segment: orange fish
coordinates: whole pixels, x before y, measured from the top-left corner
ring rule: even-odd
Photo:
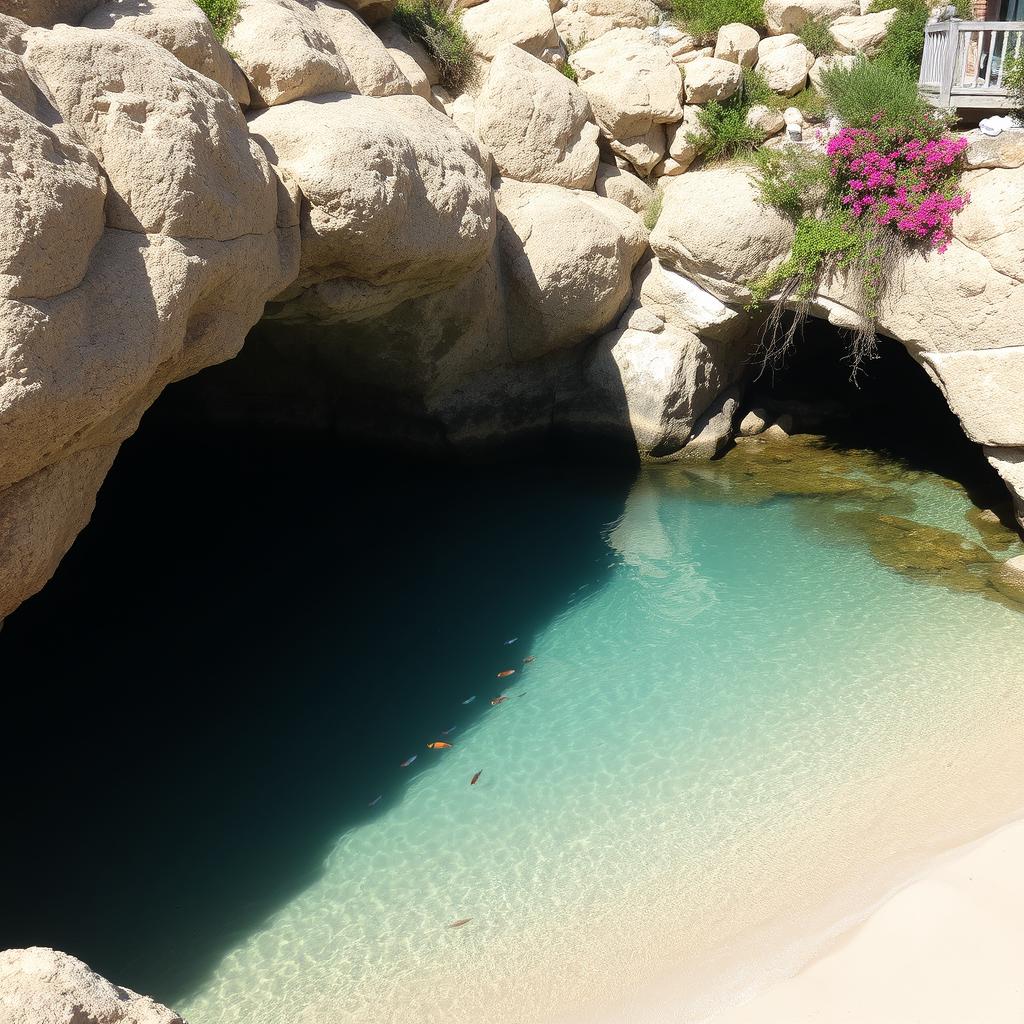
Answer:
[[[514,669],[507,669],[502,671],[497,674],[497,678],[505,678],[515,674],[516,670]]]
[[[509,699],[508,695],[502,695],[492,699],[490,702],[492,706],[496,706],[501,704]]]
[[[459,928],[471,922],[472,919],[460,919],[447,926],[450,928]]]
[[[449,749],[453,746],[451,743],[440,741],[435,741],[427,744],[427,749]]]
[[[471,780],[471,785],[475,785],[478,781],[482,773],[482,770],[478,770],[473,776]]]

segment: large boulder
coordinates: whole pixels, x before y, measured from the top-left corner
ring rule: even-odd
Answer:
[[[249,101],[248,86],[244,75],[215,36],[212,25],[194,0],[107,0],[85,17],[81,26],[93,29],[110,29],[135,33],[164,47],[185,65],[223,86],[240,104],[247,105]]]
[[[627,28],[644,29],[658,24],[662,13],[658,5],[651,0],[569,0],[554,12],[554,21],[560,37],[574,49],[617,28]]]
[[[431,87],[437,85],[440,80],[437,67],[433,59],[426,49],[417,41],[406,36],[395,22],[388,20],[377,24],[374,30],[394,58],[397,51],[405,54],[407,58],[416,64]],[[407,64],[401,62],[395,59],[408,78]]]
[[[547,0],[488,0],[465,11],[462,18],[462,26],[476,53],[485,61],[491,61],[503,45],[510,43],[539,58],[545,51],[559,46],[559,38]]]
[[[644,175],[661,160],[665,150],[663,125],[677,122],[682,116],[682,77],[667,50],[641,29],[615,29],[571,55],[570,62],[577,74],[580,87],[587,95],[602,132],[615,152],[627,159]]]
[[[760,37],[756,30],[741,23],[732,23],[722,27],[718,33],[714,53],[715,58],[733,62],[745,67],[753,67],[757,60]]]
[[[764,6],[766,23],[769,33],[773,35],[798,32],[809,19],[831,22],[842,16],[861,15],[861,0],[765,0]]]
[[[475,135],[490,151],[500,174],[515,179],[588,189],[593,185],[599,159],[598,132],[586,95],[563,74],[512,44],[506,44],[497,51],[475,105]]]
[[[332,0],[301,0],[314,13],[337,53],[347,67],[355,83],[355,90],[366,96],[408,95],[413,91],[409,82],[384,44],[362,19],[347,7]]]
[[[839,50],[846,54],[861,54],[872,55],[876,53],[887,34],[892,21],[899,12],[894,8],[861,16],[853,15],[838,17],[830,26],[829,30]]]
[[[989,462],[1003,480],[1014,499],[1014,508],[1017,521],[1024,529],[1024,447],[1007,448],[985,447],[984,452]]]
[[[395,0],[347,0],[346,5],[369,24],[376,24],[391,16],[394,10]]]
[[[33,29],[26,33],[26,60],[43,80],[59,113],[99,158],[110,184],[106,207],[107,225],[125,230],[228,240],[244,233],[259,234],[274,228],[277,182],[258,146],[250,139],[243,115],[225,93],[205,77],[187,69],[162,47],[134,34],[58,26],[55,30]]]
[[[654,190],[636,175],[613,164],[602,162],[598,164],[594,185],[594,190],[597,195],[609,198],[621,203],[642,216],[650,206],[654,198]]]
[[[769,88],[775,92],[785,96],[795,95],[806,87],[809,73],[815,63],[815,57],[802,42],[797,41],[786,46],[773,49],[761,56],[755,68],[761,74]]]
[[[120,444],[165,384],[235,355],[268,299],[293,279],[298,263],[297,211],[258,146],[253,145],[238,107],[221,87],[183,65],[163,48],[135,34],[60,26],[52,31],[36,28],[25,33],[26,57],[54,105],[39,104],[45,123],[6,100],[0,100],[0,163],[19,169],[0,184],[0,207],[9,207],[0,243],[0,619],[43,585],[90,514],[96,491]]]
[[[647,234],[639,217],[617,202],[586,192],[501,179],[495,193],[500,215],[499,244],[508,299],[510,345],[515,359],[528,359],[579,343],[583,338],[607,328],[619,314],[631,295],[631,272],[647,247]]]
[[[386,312],[404,300],[449,286],[480,264],[490,249],[494,231],[493,200],[477,144],[442,114],[414,96],[373,97],[330,95],[263,110],[249,120],[252,134],[263,143],[272,162],[296,182],[303,196],[301,222],[302,253],[300,270],[288,315],[323,320],[359,320]]]
[[[788,251],[793,235],[792,223],[781,214],[758,203],[758,193],[751,174],[746,168],[726,165],[691,172],[666,184],[661,215],[651,234],[651,248],[664,264],[697,282],[724,301],[742,304],[750,300],[748,282],[771,270],[780,263]]]
[[[77,25],[85,15],[98,5],[101,0],[5,0],[2,13],[16,18],[31,26],[52,27],[56,24]]]
[[[715,57],[699,57],[686,64],[684,83],[687,104],[701,105],[711,101],[722,102],[736,93],[742,84],[743,79],[741,67],[737,63]]]
[[[248,77],[253,106],[270,106],[287,103],[300,98],[338,91],[357,91],[355,80],[346,63],[338,54],[333,42],[315,14],[297,0],[239,0],[239,14],[225,41],[226,46]]]
[[[185,1024],[184,1020],[170,1009],[128,989],[112,984],[89,969],[85,964],[68,954],[40,947],[12,949],[0,953],[0,1018],[7,1024]]]

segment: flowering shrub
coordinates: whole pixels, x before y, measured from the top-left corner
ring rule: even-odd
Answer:
[[[856,220],[871,215],[879,227],[891,227],[911,240],[927,243],[943,253],[951,239],[953,216],[964,208],[969,198],[958,182],[961,158],[967,146],[966,139],[947,137],[932,139],[913,138],[892,147],[874,131],[845,127],[826,145],[830,176],[834,179],[840,202]]]
[[[952,236],[953,218],[970,199],[959,183],[967,141],[948,134],[944,120],[930,113],[910,112],[898,117],[879,111],[843,128],[827,141],[824,153],[795,149],[758,154],[760,198],[796,220],[795,238],[789,255],[778,267],[750,285],[755,306],[769,300],[773,303],[765,360],[781,357],[791,343],[815,292],[828,277],[841,272],[848,286],[853,285],[862,322],[850,349],[854,375],[863,360],[874,354],[879,304],[886,291],[894,286],[902,260],[911,248],[945,251]],[[783,328],[783,313],[795,305],[796,316]]]

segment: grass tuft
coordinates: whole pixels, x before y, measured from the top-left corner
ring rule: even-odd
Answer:
[[[835,53],[837,48],[835,40],[830,31],[828,21],[816,18],[809,18],[800,29],[799,34],[801,40],[810,52],[816,57],[826,56]]]
[[[715,39],[720,28],[727,24],[742,23],[755,28],[763,28],[765,23],[763,0],[672,0],[673,18],[696,38],[702,41]]]
[[[460,92],[475,81],[479,73],[476,57],[461,23],[461,9],[454,7],[449,10],[441,0],[396,0],[393,18],[407,37],[422,44],[434,60],[441,85],[451,93]]]
[[[664,197],[663,190],[659,187],[655,191],[653,196],[644,213],[644,224],[648,231],[653,230],[661,214],[663,205]]]
[[[238,19],[238,0],[194,0],[207,17],[213,27],[214,33],[219,42],[223,43],[226,37]]]

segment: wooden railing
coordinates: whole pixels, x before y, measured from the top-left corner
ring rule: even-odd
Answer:
[[[969,107],[1007,109],[1014,106],[1014,100],[1006,86],[1004,78],[1009,60],[1024,53],[1024,21],[1002,22],[964,21],[954,19],[927,25],[925,29],[925,44],[919,80],[920,92],[939,108],[960,108]]]

